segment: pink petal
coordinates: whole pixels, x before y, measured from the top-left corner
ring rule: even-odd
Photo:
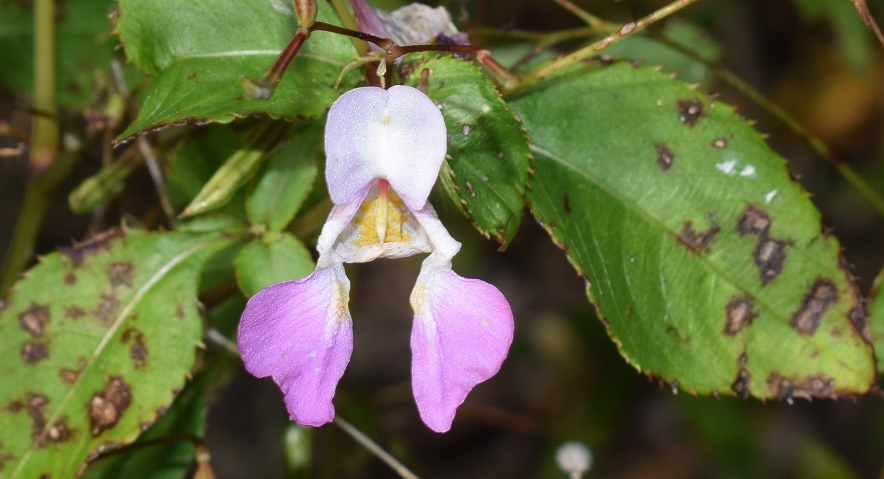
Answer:
[[[286,405],[292,420],[303,425],[318,426],[334,420],[334,408],[332,401],[336,387],[349,361],[353,347],[351,319],[347,307],[349,283],[340,266],[319,268],[306,278],[274,284],[262,290],[250,299],[242,315],[238,330],[238,343],[246,369],[257,377],[272,376],[284,393]]]
[[[378,15],[375,9],[368,5],[365,0],[349,0],[352,7],[360,30],[375,36],[386,38],[389,34],[387,30]]]
[[[496,374],[506,356],[513,337],[513,316],[507,301],[498,289],[484,281],[462,278],[449,269],[432,267],[433,255],[426,260],[412,296],[412,303],[416,312],[411,338],[413,391],[422,420],[435,432],[444,432],[449,430],[457,408],[474,386]]]
[[[376,87],[363,87],[350,90],[337,99],[328,113],[325,138],[326,162],[326,178],[330,195],[334,204],[339,205],[350,203],[364,194],[376,180],[385,179],[410,210],[420,210],[424,205],[437,177],[447,149],[447,133],[443,118],[438,108],[425,94],[414,88],[402,85],[396,85],[387,90]]]

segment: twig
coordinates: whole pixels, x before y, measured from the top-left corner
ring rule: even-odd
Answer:
[[[636,21],[629,22],[613,33],[600,40],[529,72],[523,76],[517,84],[511,87],[504,86],[503,90],[505,95],[514,93],[545,79],[578,62],[597,54],[612,44],[642,31],[650,25],[698,1],[699,0],[677,0]]]
[[[337,415],[333,422],[346,433],[368,450],[384,462],[400,476],[405,479],[418,479],[418,477],[394,457],[348,422]]]

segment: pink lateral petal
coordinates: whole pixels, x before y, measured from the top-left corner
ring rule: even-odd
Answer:
[[[336,386],[342,376],[351,356],[353,345],[351,320],[347,306],[349,282],[334,266],[318,269],[306,278],[274,284],[262,290],[250,299],[242,315],[238,330],[238,344],[246,369],[257,377],[271,376],[283,392],[286,405],[292,420],[302,425],[317,426],[330,422],[334,417],[333,398]]]
[[[416,312],[411,338],[413,391],[422,421],[435,432],[445,432],[450,429],[456,410],[473,387],[496,374],[507,354],[513,337],[513,318],[511,309],[502,293],[494,286],[479,280],[463,278],[450,270],[430,270],[431,257],[426,261],[412,297]]]

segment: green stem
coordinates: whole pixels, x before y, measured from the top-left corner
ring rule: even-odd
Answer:
[[[56,62],[55,39],[54,6],[53,0],[36,0],[34,10],[35,47],[34,54],[35,76],[34,103],[34,111],[30,163],[30,175],[35,176],[40,174],[52,164],[58,151],[58,127],[56,105]]]
[[[389,453],[382,448],[376,443],[340,416],[336,415],[333,422],[346,433],[381,460],[384,462],[400,476],[404,479],[419,479],[416,475]]]
[[[34,58],[35,72],[34,106],[35,111],[31,140],[28,177],[22,206],[13,234],[10,246],[6,254],[0,279],[0,295],[5,294],[33,257],[36,239],[55,191],[79,158],[79,151],[68,151],[58,155],[59,132],[56,107],[56,64],[54,9],[54,0],[36,0],[34,9],[35,45]]]
[[[504,88],[504,94],[509,95],[548,78],[569,67],[598,53],[612,44],[642,31],[650,25],[700,0],[677,0],[638,20],[626,24],[616,31],[606,37],[525,74],[516,86],[509,88]]]

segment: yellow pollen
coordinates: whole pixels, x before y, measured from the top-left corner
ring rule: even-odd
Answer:
[[[381,181],[378,190],[377,196],[367,198],[360,207],[353,221],[357,228],[358,234],[352,241],[355,246],[359,247],[377,244],[404,242],[410,242],[411,238],[404,229],[404,225],[408,218],[408,212],[403,202],[389,186],[386,181]]]
[[[386,236],[387,223],[388,219],[388,198],[387,200],[388,183],[382,180],[379,186],[379,190],[377,200],[376,229],[377,237],[382,244]]]

